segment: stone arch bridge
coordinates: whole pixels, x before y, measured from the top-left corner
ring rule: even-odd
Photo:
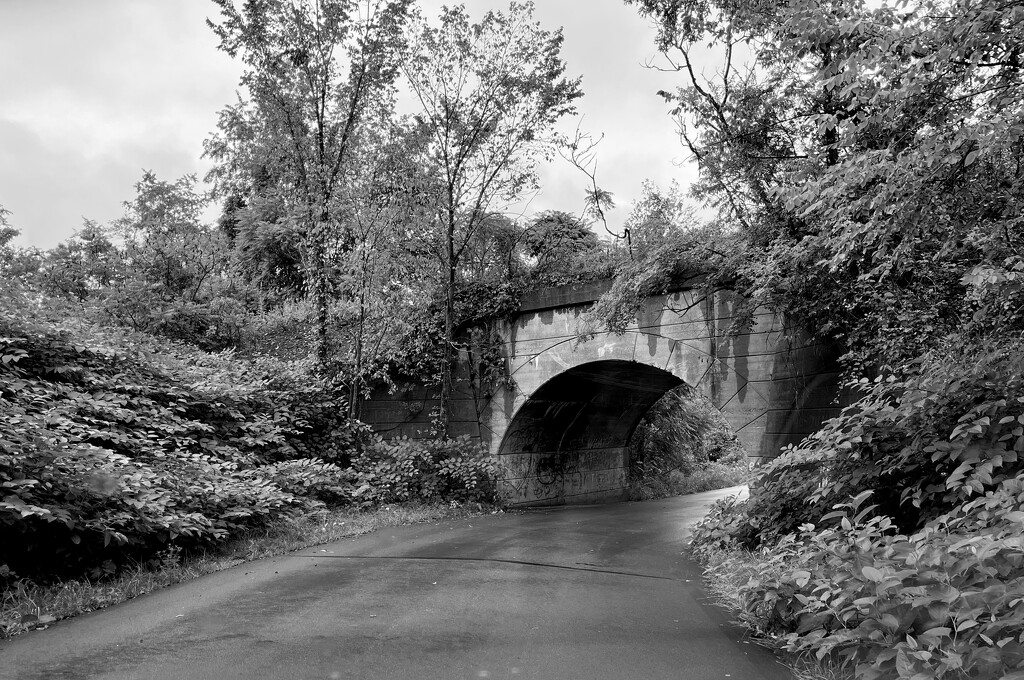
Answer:
[[[583,343],[577,339],[582,314],[609,288],[609,281],[539,290],[524,299],[517,316],[497,328],[512,384],[485,395],[469,376],[467,355],[463,357],[450,424],[451,434],[477,437],[498,459],[502,472],[501,493],[509,503],[520,505],[587,503],[623,499],[627,482],[629,439],[648,409],[667,392],[684,383],[701,391],[719,408],[754,461],[776,457],[782,446],[798,441],[840,410],[837,401],[838,369],[827,347],[806,341],[803,335],[766,310],[756,310],[745,332],[730,333],[739,300],[729,291],[707,295],[694,288],[646,298],[641,312],[624,333],[599,332]],[[423,387],[405,384],[392,392],[381,389],[363,407],[361,418],[385,436],[424,436],[430,426],[430,413],[437,405],[436,397]]]

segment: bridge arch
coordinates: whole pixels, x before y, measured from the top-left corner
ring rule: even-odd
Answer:
[[[501,493],[506,498],[533,505],[594,502],[620,499],[625,494],[628,470],[628,443],[635,429],[652,405],[670,390],[683,384],[683,380],[665,369],[638,362],[619,359],[603,359],[572,366],[554,376],[528,396],[514,414],[498,448],[498,459],[503,472]]]
[[[689,384],[719,409],[753,463],[776,457],[783,446],[800,440],[841,410],[834,347],[813,340],[800,330],[799,319],[785,319],[768,309],[752,308],[733,292],[686,288],[644,297],[633,320],[619,332],[589,332],[584,314],[610,285],[607,281],[536,290],[524,298],[518,312],[493,328],[511,380],[486,388],[475,379],[468,351],[462,356],[450,409],[449,434],[474,437],[496,455],[501,466],[503,497],[511,504],[581,503],[621,498],[626,490],[626,445],[640,419],[661,394],[682,383]],[[423,436],[430,431],[430,414],[440,406],[437,393],[424,385],[405,384],[396,390],[383,389],[363,407],[362,418],[385,436]]]
[[[722,413],[753,462],[775,457],[783,445],[795,442],[816,429],[824,419],[837,414],[837,368],[830,347],[811,341],[805,334],[768,309],[740,312],[743,301],[732,292],[686,289],[644,298],[634,321],[620,332],[599,332],[580,336],[584,314],[607,286],[590,284],[537,291],[525,299],[517,316],[501,332],[512,383],[493,396],[481,435],[502,466],[504,499],[513,504],[583,503],[620,498],[626,493],[627,445],[633,430],[653,403],[671,388],[685,382],[711,401]],[[617,391],[599,383],[604,373],[622,384]],[[588,389],[595,395],[591,401],[578,396]],[[576,410],[581,414],[578,421],[567,420]]]

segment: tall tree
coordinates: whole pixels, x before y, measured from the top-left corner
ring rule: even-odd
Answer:
[[[158,286],[161,296],[196,302],[205,283],[223,266],[223,242],[211,229],[201,223],[201,213],[208,201],[207,197],[196,192],[196,176],[188,175],[171,182],[159,180],[154,173],[147,171],[135,186],[137,194],[134,200],[125,203],[126,215],[114,223],[111,228],[123,241],[123,256],[127,266],[137,278],[152,286]],[[94,245],[93,250],[103,245],[102,230],[97,230],[96,225],[88,223],[79,238]]]
[[[423,173],[415,158],[409,156],[407,131],[387,120],[380,120],[372,127],[360,149],[361,174],[350,181],[348,189],[353,199],[346,214],[352,245],[339,263],[339,289],[344,299],[341,334],[346,340],[351,416],[357,416],[363,390],[375,382],[389,379],[388,368],[402,329],[408,325],[413,310],[426,306],[429,286],[424,280],[424,263],[409,239],[425,210],[417,197]]]
[[[581,265],[580,256],[591,253],[599,248],[598,235],[579,217],[562,211],[545,211],[536,216],[528,225],[525,236],[525,253],[533,260],[532,279],[542,285],[563,285],[594,274]]]
[[[1015,267],[1024,266],[1019,205],[1024,195],[1024,54],[1024,12],[1018,4],[986,0],[918,0],[893,6],[858,1],[741,3],[686,0],[626,0],[659,22],[659,47],[684,76],[684,87],[663,95],[675,104],[684,140],[698,162],[701,174],[698,193],[719,203],[726,218],[742,225],[756,251],[747,268],[749,290],[780,309],[795,313],[817,333],[844,342],[849,366],[856,371],[905,367],[949,333],[980,323],[964,284],[1016,280]],[[1019,294],[1009,287],[1004,311],[986,318],[1004,329],[1024,326]],[[713,43],[725,56],[724,66],[709,80],[696,62],[698,46]]]
[[[405,19],[412,0],[249,0],[239,9],[232,0],[214,0],[223,14],[221,23],[208,22],[220,39],[220,48],[246,65],[241,82],[250,97],[222,111],[218,132],[206,143],[206,153],[220,164],[211,174],[225,196],[269,199],[282,215],[273,221],[298,234],[305,271],[305,285],[316,312],[316,355],[324,367],[330,359],[328,336],[330,306],[336,285],[333,263],[352,246],[352,237],[344,220],[347,183],[356,172],[356,153],[366,121],[374,119],[373,111],[390,107]]]
[[[34,248],[20,248],[12,243],[20,234],[20,230],[11,225],[7,218],[12,213],[0,205],[0,281],[0,285],[36,275],[42,264],[43,253]]]
[[[40,268],[41,282],[45,290],[53,295],[84,301],[104,287],[114,284],[123,278],[125,271],[123,253],[111,242],[109,230],[91,220],[85,220],[82,228],[70,238],[54,247],[41,256]]]
[[[402,68],[418,106],[413,120],[423,132],[422,157],[435,179],[426,192],[432,208],[432,234],[440,277],[439,288],[444,300],[444,328],[440,378],[442,410],[439,417],[441,429],[446,432],[452,391],[452,364],[456,331],[455,297],[460,265],[475,234],[496,210],[536,183],[536,160],[551,155],[556,147],[552,128],[560,117],[574,112],[573,102],[581,95],[579,79],[566,78],[560,52],[563,39],[560,31],[545,31],[533,19],[533,4],[512,2],[507,12],[487,12],[479,23],[471,23],[464,5],[444,8],[435,26],[418,16],[413,24]]]
[[[118,322],[135,328],[191,342],[210,349],[227,347],[236,340],[234,331],[225,334],[222,316],[215,308],[222,307],[225,299],[213,302],[228,290],[228,254],[225,235],[202,221],[202,211],[208,203],[208,196],[196,191],[196,176],[187,175],[172,182],[161,180],[148,170],[136,185],[136,198],[125,203],[125,215],[105,228],[90,222],[68,245],[70,254],[77,249],[85,258],[90,280],[102,302],[103,309]]]

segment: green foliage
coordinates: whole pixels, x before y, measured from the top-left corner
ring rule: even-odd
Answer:
[[[200,223],[199,218],[207,199],[196,192],[194,176],[185,176],[173,182],[161,181],[148,171],[136,185],[136,197],[125,205],[125,216],[106,227],[86,219],[82,228],[72,237],[46,252],[16,251],[2,266],[8,277],[30,283],[50,295],[83,303],[88,309],[87,314],[104,323],[110,323],[215,350],[238,346],[242,340],[247,316],[257,296],[232,273],[224,236]]]
[[[800,444],[790,448],[760,471],[747,506],[750,526],[745,535],[750,540],[768,543],[806,523],[820,524],[834,505],[872,489],[879,512],[891,517],[901,531],[915,531],[924,522],[949,511],[970,498],[991,490],[1024,468],[1024,353],[1019,342],[1009,341],[973,350],[961,346],[961,352],[935,353],[920,360],[916,374],[900,381],[893,377],[859,384],[865,391],[861,399]]]
[[[356,495],[351,471],[334,463],[329,463],[317,458],[305,458],[280,461],[258,468],[258,476],[267,478],[283,491],[299,497],[308,498],[331,505],[343,505],[349,503]]]
[[[658,45],[684,77],[685,87],[662,96],[674,104],[685,144],[701,164],[696,196],[709,200],[742,236],[742,258],[723,268],[750,301],[800,320],[815,337],[843,348],[843,364],[860,397],[847,411],[764,468],[744,503],[721,504],[695,535],[695,549],[701,555],[760,547],[758,555],[729,558],[711,570],[711,580],[737,586],[740,597],[728,596],[754,626],[781,639],[791,651],[842,660],[864,678],[1022,677],[1020,477],[1024,450],[1024,298],[1021,283],[1021,223],[1024,71],[1019,56],[1024,14],[1014,3],[925,0],[900,4],[787,2],[751,4],[689,0],[626,0],[659,23]],[[704,44],[723,51],[726,65],[707,78],[693,59]],[[859,509],[868,493],[874,506]],[[619,319],[610,307],[603,318]]]
[[[746,482],[749,475],[747,458],[735,435],[722,415],[707,398],[691,387],[684,385],[669,392],[654,404],[638,425],[629,442],[629,497],[636,501],[734,486]]]
[[[1020,605],[1024,600],[1024,484],[1024,349],[1013,339],[977,348],[960,341],[958,351],[931,354],[921,359],[913,376],[862,383],[863,398],[804,441],[762,469],[747,501],[718,503],[693,533],[694,554],[713,563],[708,575],[712,582],[732,584],[735,595],[724,594],[748,624],[792,652],[855,667],[858,678],[1007,677],[1024,670],[1024,625]]]
[[[360,177],[374,175],[374,168],[365,158],[375,156],[375,134],[393,127],[393,92],[410,0],[380,0],[359,8],[343,0],[327,0],[297,4],[279,0],[237,4],[231,0],[214,0],[220,11],[220,22],[207,21],[220,41],[219,48],[245,65],[241,82],[249,97],[222,110],[217,131],[205,144],[206,154],[218,163],[208,177],[216,181],[218,193],[230,199],[223,226],[232,235],[243,271],[252,280],[294,289],[300,284],[314,308],[315,354],[323,369],[331,370],[330,307],[353,263],[346,259],[360,245],[368,245],[353,227],[360,204],[368,203]],[[360,354],[357,348],[353,382],[360,377]]]
[[[103,577],[165,549],[188,549],[218,544],[245,531],[262,528],[281,519],[319,511],[324,504],[369,507],[379,503],[412,500],[491,500],[495,494],[495,465],[469,439],[430,442],[382,441],[348,416],[347,385],[324,378],[312,370],[312,362],[286,362],[265,357],[242,361],[229,354],[211,354],[139,333],[115,330],[84,321],[82,308],[74,301],[48,298],[16,282],[2,282],[0,286],[5,302],[0,318],[0,581],[81,574]]]
[[[643,475],[646,471],[665,472],[674,469],[689,473],[709,462],[736,460],[744,455],[724,417],[705,396],[686,384],[667,393],[651,408],[637,427],[630,441],[631,467]]]
[[[977,265],[964,275],[962,282],[969,287],[969,299],[975,310],[971,318],[970,329],[972,334],[983,337],[1004,333],[1009,329],[1024,329],[1024,256],[1014,255],[1008,257],[1000,263]]]
[[[713,502],[704,518],[692,529],[691,553],[706,564],[716,555],[723,552],[727,553],[740,550],[745,546],[754,544],[757,539],[756,528],[752,526],[748,513],[748,499],[741,500],[736,496],[729,496]]]
[[[668,393],[651,408],[637,427],[629,443],[629,482],[631,497],[644,498],[668,495],[688,489],[695,484],[688,480],[714,467],[715,474],[703,476],[719,478],[728,486],[740,483],[744,478],[747,468],[746,458],[733,433],[719,411],[694,389],[684,385]]]
[[[186,546],[210,543],[293,512],[315,508],[319,500],[337,500],[346,493],[342,471],[363,430],[347,419],[344,398],[337,387],[312,376],[305,367],[267,360],[244,364],[230,358],[160,343],[147,336],[104,329],[75,319],[72,305],[49,304],[22,287],[4,285],[5,306],[0,313],[0,564],[24,576],[92,568],[97,575],[109,572],[130,557],[150,552],[170,541]]]
[[[1024,191],[1020,166],[1024,141],[1024,115],[1017,104],[1024,94],[1024,72],[1018,54],[1024,28],[1020,6],[987,0],[965,4],[939,0],[921,0],[905,4],[778,2],[754,5],[720,2],[628,0],[659,23],[659,46],[678,68],[687,85],[664,96],[674,104],[686,144],[701,165],[697,194],[718,204],[722,217],[740,228],[752,250],[740,271],[743,290],[755,300],[803,320],[817,337],[838,341],[846,350],[845,363],[853,377],[884,368],[901,374],[905,365],[965,326],[1004,336],[1022,332],[1020,289],[995,285],[1002,271],[1012,275],[1024,237],[1018,206]],[[728,65],[706,78],[693,60],[698,46],[710,44],[724,51]],[[994,286],[979,306],[964,303],[965,285],[985,280]]]
[[[684,473],[679,470],[670,470],[667,475],[649,476],[639,479],[631,476],[628,489],[628,500],[648,500],[690,494],[742,485],[748,482],[750,475],[746,461],[734,461],[730,463],[709,463],[689,473]]]
[[[872,493],[867,490],[831,513],[837,524],[825,529],[807,523],[768,549],[749,556],[728,558],[712,569],[711,578],[727,579],[739,587],[736,599],[746,622],[794,653],[832,659],[856,669],[857,677],[867,680],[895,678],[1011,678],[1024,672],[1024,549],[1024,475],[1009,478],[987,493],[927,522],[916,532],[900,535],[892,518],[878,514],[874,506],[862,507]],[[694,532],[694,546],[707,556],[731,526],[726,520],[737,516],[735,505],[718,505],[713,516]]]
[[[625,224],[630,241],[630,252],[618,254],[612,286],[584,316],[584,328],[589,332],[605,329],[620,333],[636,318],[649,296],[659,295],[685,287],[694,287],[707,294],[721,288],[733,288],[740,285],[741,271],[749,249],[741,234],[724,228],[719,223],[697,224],[693,217],[694,208],[685,201],[674,184],[665,191],[645,181],[642,198],[635,204]]]
[[[256,195],[246,202],[234,195],[226,200],[221,225],[230,220],[230,227],[222,227],[230,240],[232,255],[239,272],[247,281],[261,290],[270,291],[274,298],[298,298],[307,287],[302,256],[302,232],[294,220],[289,218],[284,206],[279,202],[262,195]]]
[[[595,232],[578,217],[561,211],[546,211],[534,217],[525,230],[525,254],[533,263],[529,273],[530,282],[536,285],[556,286],[603,278],[609,278],[613,272],[607,267],[595,266],[595,260],[605,252]]]
[[[404,437],[388,440],[377,440],[351,461],[357,487],[353,495],[363,504],[380,504],[413,500],[432,501],[443,499],[462,501],[494,502],[496,490],[497,469],[494,461],[468,437],[446,440],[413,440]]]

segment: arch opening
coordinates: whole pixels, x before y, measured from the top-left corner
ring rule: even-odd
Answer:
[[[749,469],[749,458],[730,422],[706,394],[686,384],[668,391],[642,418],[630,440],[628,476],[629,500],[644,500],[709,490],[744,483]]]
[[[538,388],[515,413],[498,450],[498,458],[502,471],[502,495],[512,505],[546,505],[606,502],[624,499],[627,491],[628,445],[634,431],[648,410],[669,391],[685,382],[663,369],[632,361],[603,360],[572,367],[552,378]]]

